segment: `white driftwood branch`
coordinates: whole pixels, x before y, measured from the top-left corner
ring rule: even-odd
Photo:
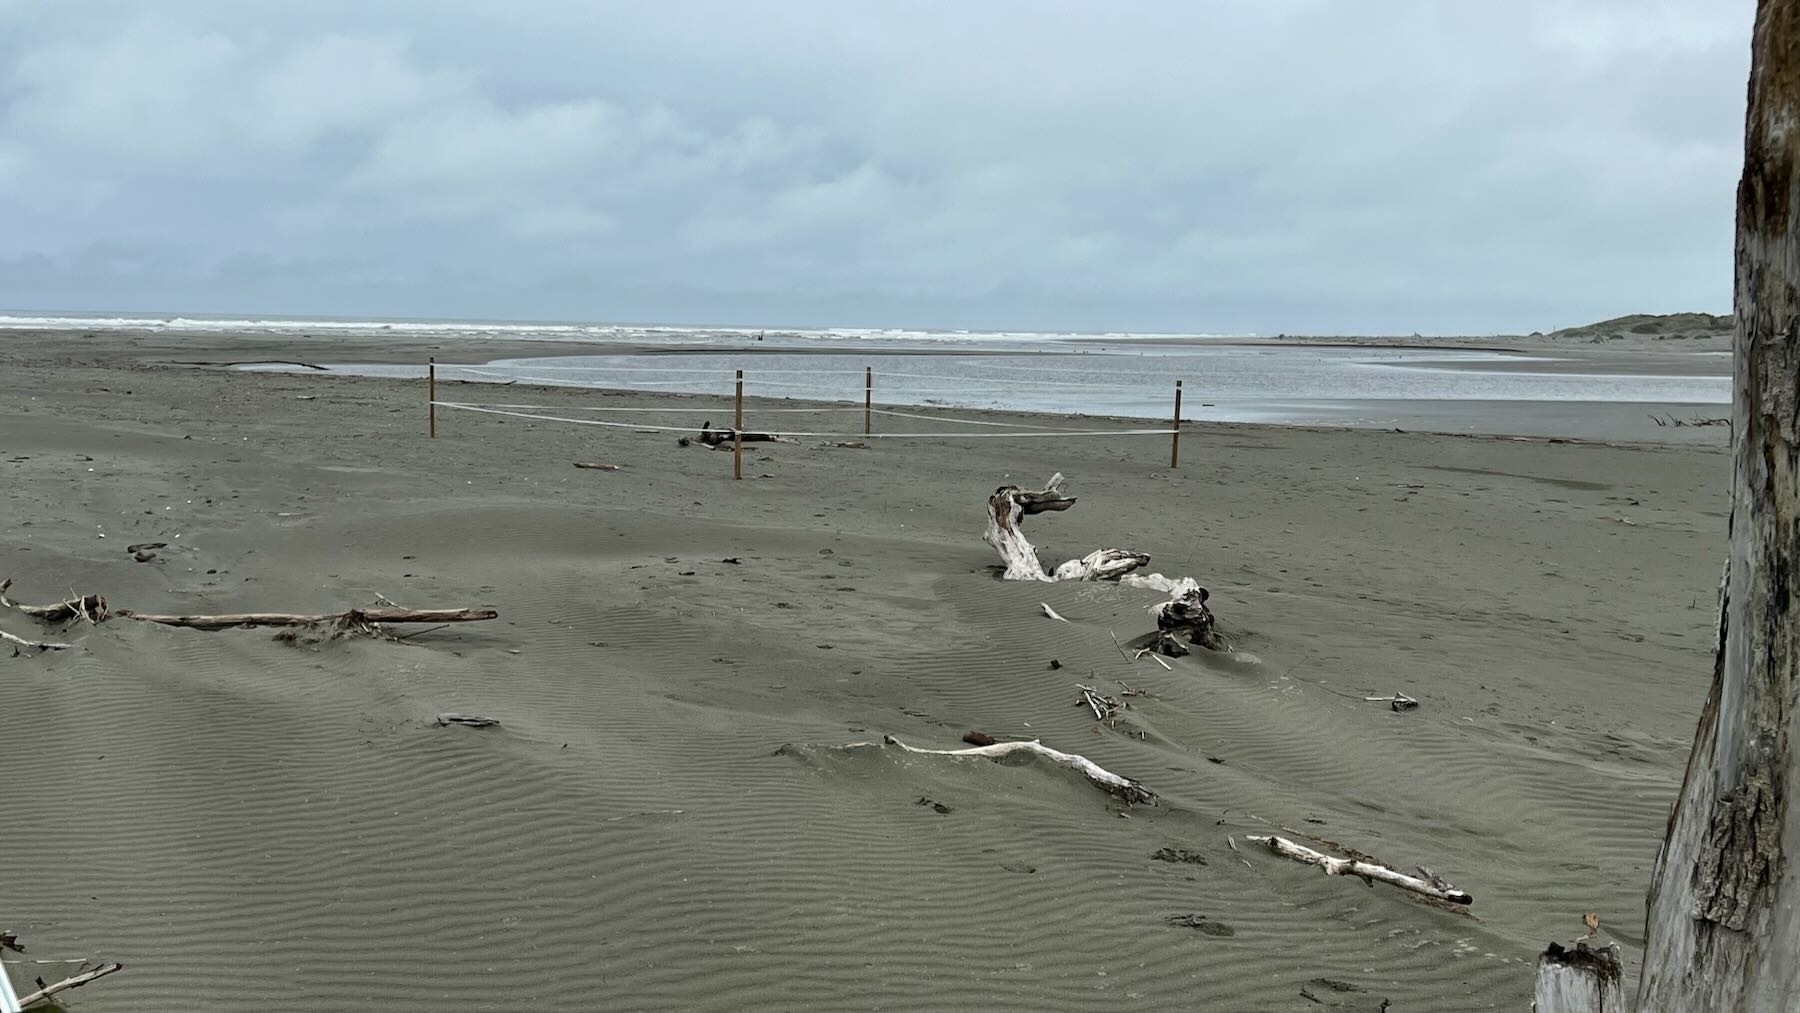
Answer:
[[[69,649],[70,644],[44,641],[30,641],[0,629],[0,642],[13,644],[19,647],[29,648],[41,651]]]
[[[1155,803],[1156,795],[1136,781],[1110,772],[1082,756],[1063,752],[1044,746],[1036,740],[1000,742],[966,749],[943,750],[912,747],[889,735],[883,741],[910,753],[959,757],[998,759],[1017,753],[1028,753],[1076,771],[1096,785],[1129,803]]]
[[[1057,566],[1048,579],[1056,581],[1085,580],[1120,580],[1135,570],[1147,564],[1150,558],[1147,554],[1112,548],[1104,548],[1095,551],[1080,559],[1067,561]]]
[[[1578,941],[1572,950],[1553,943],[1539,956],[1533,1008],[1538,1013],[1609,1013],[1625,1009],[1622,985],[1622,965],[1617,944],[1595,950]]]
[[[1247,840],[1265,845],[1269,850],[1303,863],[1319,866],[1328,875],[1336,876],[1349,875],[1360,878],[1371,885],[1378,880],[1408,891],[1445,902],[1466,905],[1472,903],[1472,897],[1435,876],[1424,878],[1407,875],[1377,862],[1333,857],[1275,835],[1246,835]]]
[[[25,1009],[37,1003],[47,1000],[64,991],[81,986],[123,969],[123,965],[118,963],[108,963],[47,986],[20,998],[18,1004],[20,1009]]]

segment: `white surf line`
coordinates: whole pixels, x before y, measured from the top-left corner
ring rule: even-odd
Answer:
[[[1032,429],[1052,431],[1068,431],[1054,427],[1027,424],[964,419],[919,414],[887,409],[871,409],[871,413],[877,415],[944,423],[1020,429]],[[843,409],[854,412],[859,409]]]
[[[731,412],[732,405],[710,408],[681,407],[677,408],[649,407],[593,407],[573,405],[539,405],[467,402],[455,403],[469,407],[540,411],[561,411],[637,413],[698,414],[717,414],[722,411]],[[764,408],[758,407],[753,410],[758,414],[823,414],[863,411],[861,407],[781,408]]]
[[[878,433],[775,431],[747,428],[745,432],[793,438],[936,439],[1019,438],[1093,437],[1148,435],[1169,435],[1177,431],[1172,429],[1144,429],[1089,431],[1064,430],[992,433],[946,432],[900,433]],[[570,418],[479,407],[464,403],[432,401],[436,406],[494,415],[591,426],[640,430],[691,433],[693,428]]]

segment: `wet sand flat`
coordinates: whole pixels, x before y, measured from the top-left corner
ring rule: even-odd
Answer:
[[[1578,935],[1588,910],[1637,962],[1645,887],[1706,687],[1724,532],[1726,456],[1719,446],[1629,446],[1203,424],[1189,428],[1174,472],[1162,438],[898,441],[863,450],[757,445],[734,483],[727,455],[631,432],[447,412],[429,441],[418,382],[178,368],[161,360],[508,354],[438,342],[399,349],[339,341],[7,336],[0,406],[1,570],[26,602],[90,591],[147,612],[328,611],[388,598],[406,606],[493,606],[502,618],[411,638],[283,644],[267,630],[192,631],[118,621],[60,632],[2,613],[0,629],[72,639],[74,650],[0,658],[0,773],[7,826],[0,917],[39,957],[98,956],[128,968],[72,997],[82,1010],[1001,1009],[1522,1009],[1542,945]],[[1129,663],[1112,643],[1148,631],[1155,594],[1111,586],[1001,583],[980,534],[985,496],[1006,481],[1034,485],[1061,470],[1080,503],[1027,525],[1048,564],[1114,544],[1151,552],[1155,570],[1199,578],[1237,652]],[[1465,915],[1251,850],[1242,837],[1284,825],[1434,871],[1475,895]],[[837,747],[891,736],[946,749],[975,728],[1082,754],[1159,792],[1161,805],[1131,808],[1056,769]],[[1117,729],[1098,728],[1074,683],[1142,689]],[[494,716],[497,729],[436,727],[445,710]],[[518,387],[535,402],[577,404],[588,393]],[[1421,702],[1404,714],[1362,698],[1399,691]],[[125,545],[169,543],[141,564]]]

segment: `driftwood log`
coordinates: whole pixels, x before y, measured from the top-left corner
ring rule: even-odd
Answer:
[[[1533,1009],[1537,1013],[1611,1013],[1625,1010],[1623,991],[1623,967],[1617,944],[1592,950],[1583,942],[1577,942],[1573,949],[1552,942],[1538,959]]]
[[[1078,772],[1092,783],[1129,804],[1155,804],[1156,794],[1136,781],[1110,772],[1083,756],[1063,752],[1044,746],[1036,740],[996,742],[966,749],[941,750],[912,747],[889,735],[884,737],[884,742],[910,753],[943,756],[984,758],[998,760],[1012,755],[1027,754]]]
[[[713,429],[708,421],[703,421],[699,436],[699,442],[706,446],[718,449],[730,448],[738,439],[739,433],[733,428],[728,426],[720,429]],[[741,434],[741,442],[747,443],[756,442],[778,442],[778,437],[771,434],[746,431]]]
[[[1471,895],[1451,885],[1427,870],[1421,869],[1418,876],[1408,875],[1370,858],[1342,858],[1330,856],[1275,835],[1246,835],[1246,840],[1265,845],[1270,851],[1302,863],[1318,866],[1329,876],[1349,875],[1362,879],[1371,886],[1377,880],[1435,900],[1461,905],[1473,903]]]
[[[181,615],[148,613],[125,609],[110,609],[104,596],[90,595],[46,605],[25,605],[11,601],[5,594],[13,582],[9,579],[0,581],[0,605],[50,623],[83,619],[97,624],[114,616],[164,625],[209,630],[243,627],[328,627],[336,631],[381,635],[383,624],[445,624],[491,620],[498,617],[497,610],[476,608],[418,609],[399,607],[381,598],[382,604],[334,613],[245,613]],[[66,648],[66,644],[30,641],[0,631],[0,641],[43,650]]]
[[[175,615],[142,613],[125,609],[113,612],[119,617],[171,626],[210,630],[244,627],[334,626],[346,630],[377,632],[381,624],[432,623],[437,624],[492,620],[498,617],[497,610],[468,608],[448,609],[417,609],[394,607],[368,607],[327,614],[273,613],[248,613],[205,615]]]

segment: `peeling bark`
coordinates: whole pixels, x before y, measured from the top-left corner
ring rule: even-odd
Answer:
[[[1732,477],[1729,551],[1712,685],[1651,884],[1640,1011],[1703,1010],[1730,1013],[1796,1008],[1800,991],[1800,878],[1790,874],[1784,857],[1800,840],[1800,816],[1788,802],[1800,771],[1792,740],[1800,713],[1800,618],[1795,609],[1794,567],[1800,559],[1800,217],[1800,0],[1760,0],[1753,38],[1743,177],[1738,188]]]

